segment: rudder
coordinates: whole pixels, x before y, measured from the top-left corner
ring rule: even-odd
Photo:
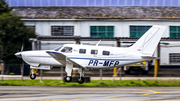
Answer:
[[[166,28],[166,26],[157,25],[153,25],[138,41],[132,46],[130,47],[130,51],[134,51],[134,52],[142,54],[146,56],[152,56],[161,38],[161,37],[163,34]]]

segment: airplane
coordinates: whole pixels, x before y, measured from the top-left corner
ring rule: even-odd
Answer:
[[[81,84],[84,83],[84,74],[85,70],[92,68],[101,69],[108,69],[116,67],[120,67],[125,65],[130,64],[146,61],[149,61],[154,59],[157,58],[153,56],[153,54],[166,28],[166,26],[158,25],[154,25],[137,41],[132,46],[124,48],[120,47],[114,47],[98,46],[99,42],[94,46],[90,45],[74,44],[65,44],[53,50],[45,50],[25,51],[15,53],[16,56],[22,58],[28,65],[29,63],[31,70],[32,68],[32,73],[30,76],[31,79],[35,79],[36,75],[34,74],[33,69],[43,69],[50,70],[52,66],[63,66],[65,67],[65,71],[68,75],[64,78],[66,82],[71,82],[72,78],[71,74],[73,69],[78,68],[78,73],[79,71],[80,76],[77,82]]]

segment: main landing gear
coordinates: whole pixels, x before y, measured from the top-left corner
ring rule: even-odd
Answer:
[[[84,68],[79,68],[78,73],[79,71],[80,77],[80,78],[76,81],[80,84],[84,83],[85,79],[84,78]]]
[[[72,77],[70,76],[66,76],[65,79],[66,82],[71,82],[72,81]]]
[[[65,76],[65,81],[67,82],[71,82],[72,80],[72,79],[71,73],[73,68],[73,63],[69,61],[66,60],[66,66],[65,70],[67,74],[66,78]],[[84,68],[79,68],[78,73],[79,71],[80,77],[81,78],[78,78],[77,82],[80,84],[84,83],[85,79],[84,78]]]
[[[34,69],[32,69],[32,74],[31,72],[30,77],[33,81],[36,77],[36,74],[34,74]]]
[[[81,76],[81,77],[77,79],[77,82],[80,84],[84,83],[85,80],[84,77]],[[65,82],[71,82],[72,81],[72,77],[70,76],[66,76],[65,78]]]
[[[84,81],[84,77],[79,77],[81,78],[77,79],[77,82],[80,84],[84,83],[85,79]]]

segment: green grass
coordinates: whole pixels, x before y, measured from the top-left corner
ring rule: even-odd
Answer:
[[[4,83],[0,82],[0,86],[64,86],[81,87],[180,87],[180,80],[140,80],[142,81],[134,80],[124,80],[121,82],[120,82],[117,80],[116,79],[113,83],[111,80],[104,80],[101,82],[98,80],[91,80],[91,82],[89,83],[77,84],[79,83],[61,83],[61,81],[59,80],[43,80],[43,83],[40,83],[40,80],[24,80],[24,82],[21,82],[21,80],[4,80]]]

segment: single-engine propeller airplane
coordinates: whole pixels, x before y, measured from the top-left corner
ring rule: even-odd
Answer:
[[[16,53],[15,54],[16,56],[21,58],[28,64],[29,64],[31,69],[47,69],[50,70],[52,66],[64,66],[66,71],[67,75],[65,78],[66,83],[67,82],[71,82],[72,78],[71,75],[73,68],[78,68],[78,71],[80,75],[80,79],[79,77],[78,82],[80,84],[84,82],[84,72],[86,69],[93,68],[105,69],[124,66],[124,65],[136,63],[146,61],[148,61],[157,58],[152,56],[160,40],[162,35],[164,32],[166,28],[166,26],[157,25],[153,25],[137,42],[130,47],[126,48],[116,47],[112,47],[98,46],[99,43],[96,44],[96,46],[83,45],[75,44],[65,44],[53,50],[32,51],[24,51]],[[32,70],[32,74],[30,76],[31,79],[35,79],[36,75],[35,75],[33,70]]]

